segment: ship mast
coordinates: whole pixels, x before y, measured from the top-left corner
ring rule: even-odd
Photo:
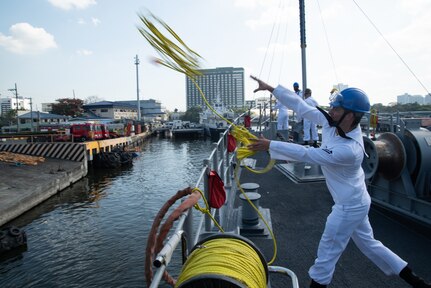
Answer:
[[[305,7],[304,0],[299,0],[300,18],[300,43],[301,49],[302,69],[302,89],[304,95],[304,92],[307,87],[306,66],[306,43],[305,22]]]

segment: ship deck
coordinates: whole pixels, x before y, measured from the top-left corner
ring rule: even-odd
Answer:
[[[266,174],[255,174],[244,169],[241,173],[241,183],[256,183],[260,186],[258,191],[261,195],[259,202],[260,207],[270,209],[271,220],[278,247],[277,258],[271,265],[289,268],[297,275],[300,287],[308,287],[310,280],[308,274],[308,270],[315,260],[318,243],[333,202],[323,179],[316,182],[311,181],[298,184],[292,180],[276,166]],[[415,272],[426,280],[431,281],[431,231],[404,221],[400,221],[373,205],[369,214],[371,224],[376,238],[409,263]],[[365,256],[361,253],[351,240],[337,264],[333,280],[330,287],[345,288],[364,288],[375,287],[396,288],[411,287],[397,276],[387,276]],[[271,287],[289,287],[286,283],[286,276],[271,274]],[[265,167],[269,159],[268,153],[257,153],[255,156],[257,169]],[[268,260],[272,258],[273,248],[266,244],[262,246],[257,245]]]

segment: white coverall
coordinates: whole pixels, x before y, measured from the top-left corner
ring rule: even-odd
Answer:
[[[359,126],[345,135],[352,139],[343,138],[337,134],[336,128],[330,126],[323,114],[314,107],[307,104],[292,91],[279,85],[274,89],[273,94],[281,103],[293,110],[299,115],[323,126],[322,131],[322,142],[320,148],[308,148],[301,145],[286,142],[270,141],[270,149],[271,158],[280,160],[297,161],[319,164],[325,177],[327,186],[334,202],[331,212],[326,221],[325,228],[319,243],[316,260],[309,270],[309,276],[315,281],[323,285],[327,285],[331,282],[337,261],[351,239],[360,250],[387,275],[397,275],[408,264],[380,242],[374,238],[368,216],[371,200],[366,188],[364,173],[361,164],[365,153],[361,130]]]
[[[304,118],[303,125],[303,133],[304,131],[303,140],[306,141],[310,141],[311,138],[312,140],[316,143],[319,139],[318,132],[316,123],[311,121],[308,119]],[[313,107],[319,106],[316,100],[311,96],[310,96],[304,100],[309,105]],[[311,137],[310,136],[310,129],[311,131]]]
[[[282,104],[281,104],[278,100],[276,104],[273,108],[278,110],[277,125],[277,130],[288,130],[288,108]]]

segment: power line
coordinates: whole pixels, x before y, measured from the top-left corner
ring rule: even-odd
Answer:
[[[424,89],[427,93],[427,94],[431,94],[430,93],[423,83],[420,80],[412,70],[409,66],[403,59],[390,43],[385,37],[383,34],[377,27],[373,22],[368,16],[365,12],[358,4],[355,0],[352,0],[361,12],[367,19],[374,28],[380,35],[387,44],[398,57],[401,61],[406,67],[414,77]]]

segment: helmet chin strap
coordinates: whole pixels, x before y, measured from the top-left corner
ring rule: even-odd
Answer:
[[[351,139],[351,137],[347,136],[343,130],[339,126],[339,125],[347,114],[345,111],[338,121],[334,121],[330,115],[325,111],[319,107],[316,107],[325,117],[327,119],[329,126],[334,127],[336,128],[338,133],[340,137],[347,139]]]

